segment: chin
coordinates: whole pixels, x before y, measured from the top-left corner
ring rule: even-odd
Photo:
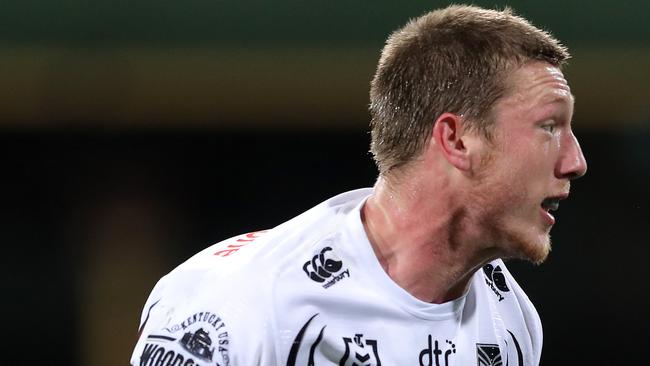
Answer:
[[[536,220],[536,216],[525,218],[499,215],[499,211],[492,210],[487,212],[482,223],[489,230],[486,235],[501,253],[502,258],[512,258],[525,260],[535,264],[540,264],[544,262],[548,256],[551,250],[551,241],[550,234],[551,226],[542,224]]]
[[[534,264],[538,265],[544,262],[548,256],[551,250],[551,239],[548,232],[534,234],[530,232],[512,232],[506,234],[504,239],[507,257],[520,259],[528,261]]]
[[[515,247],[519,248],[517,257],[530,262],[537,265],[541,264],[545,261],[549,254],[551,250],[551,242],[550,235],[547,233],[535,239],[531,239],[521,242]]]

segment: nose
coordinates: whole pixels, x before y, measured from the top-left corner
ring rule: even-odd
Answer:
[[[587,172],[587,164],[579,143],[572,131],[566,136],[565,142],[564,140],[563,143],[561,156],[556,168],[556,176],[559,178],[569,179],[570,180],[582,177]]]

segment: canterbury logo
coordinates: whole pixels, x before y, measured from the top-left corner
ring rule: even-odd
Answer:
[[[306,262],[303,266],[303,271],[314,281],[319,283],[323,282],[337,272],[342,268],[342,261],[332,258],[333,254],[331,247],[324,247],[319,254],[314,256],[312,260]]]
[[[505,299],[502,293],[509,292],[510,290],[507,285],[506,278],[500,266],[493,267],[490,263],[482,267],[485,275],[485,281],[487,285],[498,299],[499,302]]]
[[[495,269],[491,264],[486,264],[483,269],[486,276],[493,282],[497,289],[501,291],[506,292],[510,291],[507,285],[505,276],[500,266],[498,264]]]

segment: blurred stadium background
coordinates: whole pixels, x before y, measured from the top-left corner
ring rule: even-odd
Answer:
[[[446,1],[258,1],[188,0],[181,2],[140,0],[46,1],[5,0],[0,7],[0,127],[2,207],[0,225],[4,256],[2,288],[3,364],[126,365],[136,337],[140,312],[150,289],[159,277],[201,248],[232,235],[273,226],[343,190],[372,185],[376,174],[367,150],[367,89],[385,37],[409,18],[450,3]],[[472,1],[488,7],[507,5],[564,41],[575,55],[565,72],[577,97],[574,125],[589,163],[589,174],[573,185],[572,199],[563,204],[554,233],[554,249],[548,262],[538,268],[522,262],[510,265],[537,306],[545,326],[543,365],[632,364],[648,345],[650,294],[650,242],[647,231],[650,220],[650,43],[649,1],[495,1]]]

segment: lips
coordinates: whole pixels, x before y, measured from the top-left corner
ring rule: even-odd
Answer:
[[[540,205],[541,207],[543,216],[544,216],[549,224],[552,225],[555,223],[555,217],[549,212],[558,210],[559,206],[559,201],[567,198],[569,193],[564,193],[562,194],[548,197],[544,199]]]

